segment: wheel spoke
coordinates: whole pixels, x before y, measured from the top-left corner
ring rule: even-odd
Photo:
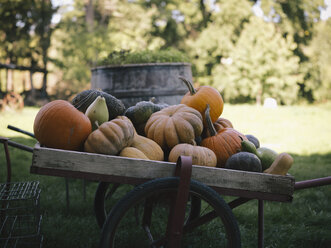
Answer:
[[[178,178],[163,178],[150,181],[136,188],[130,192],[115,205],[103,227],[101,242],[102,247],[130,248],[139,247],[154,247],[152,248],[166,247],[169,243],[167,230],[167,226],[171,205],[170,195],[176,194],[178,185]],[[233,247],[237,248],[241,247],[240,236],[240,232],[236,221],[228,204],[214,191],[210,188],[196,181],[191,180],[189,203],[186,207],[185,220],[183,230],[183,236],[181,242],[182,247],[218,247]],[[194,216],[192,218],[192,212],[194,212]]]
[[[121,184],[113,184],[111,188],[108,190],[106,196],[105,194],[105,199],[107,200],[111,198],[111,197],[120,185]]]
[[[184,227],[184,232],[189,232],[193,230],[195,228],[202,225],[207,223],[208,222],[209,222],[218,216],[216,212],[214,210],[212,211],[191,221],[187,223]]]

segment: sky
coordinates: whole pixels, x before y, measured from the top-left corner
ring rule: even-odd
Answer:
[[[327,18],[331,17],[331,0],[326,0],[324,1],[327,7],[325,8],[327,9],[322,10],[321,13],[321,19],[324,20],[329,19]]]
[[[74,0],[51,0],[53,4],[54,7],[68,6],[67,8],[61,8],[57,13],[53,15],[52,22],[52,23],[56,23],[60,22],[61,18],[61,13],[67,11],[65,10],[69,10],[70,8],[69,6],[72,5],[73,1]]]

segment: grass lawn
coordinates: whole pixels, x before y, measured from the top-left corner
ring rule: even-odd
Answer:
[[[237,130],[245,134],[252,134],[260,140],[261,146],[267,146],[279,152],[288,152],[293,156],[295,161],[289,172],[298,181],[320,177],[331,176],[331,104],[315,106],[301,106],[281,107],[270,109],[249,105],[225,105],[222,117],[229,119]],[[97,184],[93,182],[87,182],[86,200],[83,199],[83,180],[70,179],[70,208],[66,209],[65,186],[64,179],[55,177],[34,175],[29,173],[32,154],[10,147],[10,152],[13,170],[13,181],[21,181],[36,180],[40,181],[42,189],[41,198],[41,206],[43,218],[42,227],[44,238],[43,247],[97,247],[100,235],[100,231],[95,220],[93,209],[94,194]],[[293,201],[289,203],[265,202],[265,247],[301,247],[312,248],[331,247],[331,190],[330,186],[295,191]],[[25,135],[7,129],[8,124],[15,126],[27,131],[33,132],[33,121],[38,109],[34,108],[25,108],[20,112],[0,112],[0,136],[10,137],[14,141],[31,146],[35,144],[35,140]],[[238,207],[233,210],[240,227],[242,238],[242,247],[257,247],[257,201],[252,201]],[[1,144],[0,153],[0,182],[4,182],[6,177],[4,150]]]

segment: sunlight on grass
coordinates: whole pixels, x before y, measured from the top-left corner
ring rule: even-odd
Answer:
[[[250,105],[225,105],[222,117],[229,119],[233,124],[235,129],[245,134],[252,134],[260,140],[261,146],[269,147],[279,152],[285,152],[294,153],[302,155],[307,155],[317,153],[323,154],[331,152],[331,124],[331,106],[326,107],[314,106],[281,106],[275,109],[266,108]]]
[[[39,109],[40,108],[30,107],[26,107],[21,111],[10,111],[0,112],[0,136],[11,137],[15,137],[19,136],[24,137],[28,137],[25,135],[15,131],[13,131],[7,128],[8,124],[19,128],[26,131],[33,133],[33,125],[35,117]]]

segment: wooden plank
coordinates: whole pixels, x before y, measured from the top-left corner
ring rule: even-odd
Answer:
[[[68,176],[74,173],[81,173],[85,179],[91,179],[100,178],[100,175],[125,181],[127,177],[129,181],[135,179],[143,181],[157,178],[174,176],[175,163],[156,161],[144,160],[105,155],[46,148],[36,145],[33,153],[32,168],[32,172],[38,173],[38,168],[43,169],[48,169],[50,174],[57,170],[61,171],[61,176],[68,172]],[[294,178],[291,176],[282,176],[258,173],[207,167],[193,165],[192,172],[192,178],[201,182],[207,185],[229,191],[238,190],[279,195],[284,195],[286,199],[292,196],[294,189]]]

